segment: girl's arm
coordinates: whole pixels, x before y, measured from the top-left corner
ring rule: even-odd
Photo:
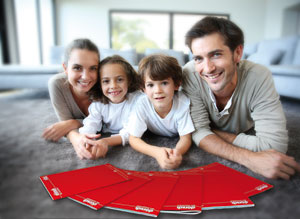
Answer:
[[[166,169],[172,169],[172,163],[169,159],[169,157],[170,151],[173,149],[162,147],[160,147],[148,144],[141,139],[141,138],[130,135],[129,138],[129,142],[132,148],[142,153],[152,157],[156,159],[159,164],[161,168]]]

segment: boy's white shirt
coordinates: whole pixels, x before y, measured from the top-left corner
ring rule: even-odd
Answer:
[[[127,142],[128,144],[129,136],[128,131],[124,129],[128,121],[130,114],[133,110],[137,101],[141,95],[144,95],[140,90],[135,92],[127,94],[127,98],[123,102],[116,104],[110,102],[106,104],[101,103],[100,101],[94,102],[89,106],[89,115],[83,121],[83,127],[79,128],[79,133],[90,134],[94,134],[101,131],[104,133],[113,133],[121,136],[122,140],[123,147]]]
[[[184,95],[181,91],[174,94],[173,100],[173,104],[171,110],[165,118],[160,117],[155,110],[153,105],[149,99],[146,95],[141,96],[136,104],[135,108],[133,112],[130,117],[129,122],[126,128],[130,135],[137,137],[141,137],[146,130],[148,129],[152,132],[159,135],[171,137],[179,135],[182,136],[191,133],[195,130],[190,114],[190,102],[189,98]]]

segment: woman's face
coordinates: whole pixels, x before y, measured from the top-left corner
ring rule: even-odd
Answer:
[[[98,73],[98,63],[99,65],[98,53],[84,49],[75,49],[71,51],[67,66],[63,65],[65,72],[67,75],[69,84],[70,84],[73,91],[74,92],[79,95],[85,94],[94,86],[97,81]]]

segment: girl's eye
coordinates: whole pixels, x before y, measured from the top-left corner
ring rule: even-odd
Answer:
[[[125,79],[121,78],[117,78],[119,79],[116,81],[121,82]]]
[[[153,87],[153,84],[147,84],[146,86],[150,88]]]
[[[103,85],[104,84],[108,84],[109,82],[109,80],[102,80]]]

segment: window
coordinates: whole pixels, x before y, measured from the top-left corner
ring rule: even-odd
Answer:
[[[170,12],[136,11],[110,10],[110,44],[111,48],[120,50],[125,49],[130,49],[134,48],[137,52],[142,53],[144,52],[146,48],[168,49],[172,49],[188,53],[188,49],[185,45],[184,41],[184,37],[186,33],[192,26],[196,22],[206,16],[211,14],[188,13]],[[222,14],[214,15],[215,16],[229,18],[229,15]]]

